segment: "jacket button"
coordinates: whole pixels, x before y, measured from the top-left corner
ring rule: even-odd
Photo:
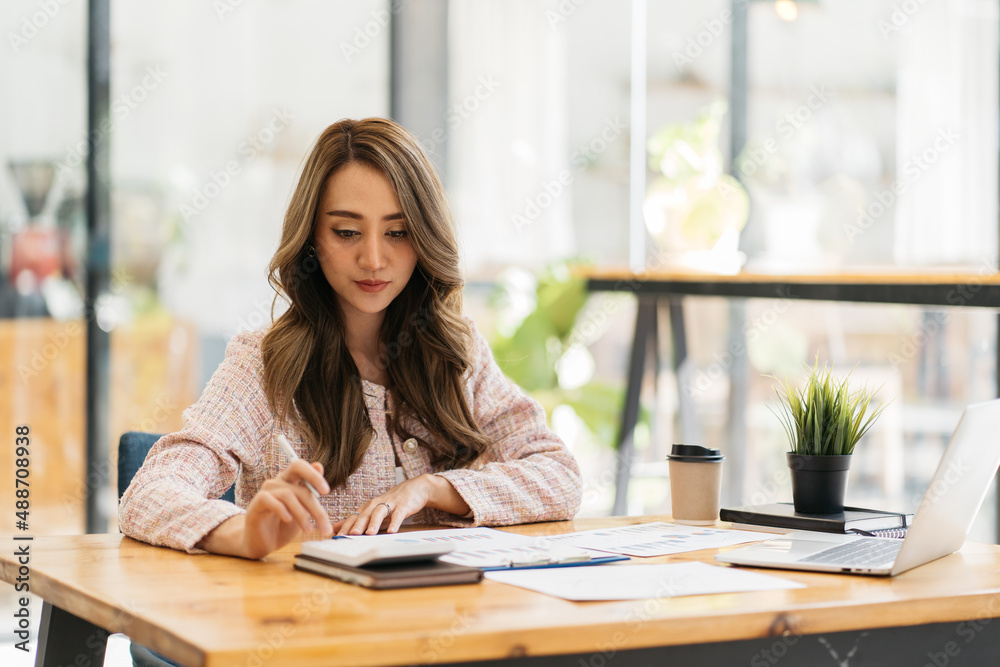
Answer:
[[[411,454],[415,452],[418,446],[417,441],[413,438],[409,438],[403,443],[403,447],[404,451]]]

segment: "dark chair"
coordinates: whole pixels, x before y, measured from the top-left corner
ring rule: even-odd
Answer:
[[[131,431],[123,434],[120,438],[118,452],[118,495],[119,501],[136,473],[142,465],[149,451],[161,435],[143,432]],[[176,664],[143,646],[132,642],[129,647],[134,667],[178,667]],[[234,487],[230,487],[220,499],[235,503]]]
[[[120,439],[118,453],[118,495],[119,501],[132,480],[132,479],[143,463],[149,451],[158,439],[163,436],[157,434],[134,431],[123,433]],[[220,498],[235,504],[234,487],[230,487]]]

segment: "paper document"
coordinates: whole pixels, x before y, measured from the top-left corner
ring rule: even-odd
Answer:
[[[451,547],[451,552],[439,560],[479,568],[512,567],[528,567],[556,563],[586,562],[607,554],[591,552],[573,545],[555,543],[548,537],[536,537],[510,533],[488,528],[459,528],[423,531],[411,531],[373,536],[357,536],[361,539],[402,542],[414,545],[446,545]]]
[[[703,549],[715,548],[768,539],[771,535],[756,532],[674,524],[663,522],[652,522],[643,524],[578,532],[552,536],[548,538],[554,542],[586,549],[644,557],[659,556]]]
[[[599,567],[584,567],[542,570],[509,570],[484,573],[487,579],[574,601],[621,600],[659,598],[706,594],[801,588],[804,584],[786,579],[736,568],[713,566],[698,561],[672,564],[617,564]]]

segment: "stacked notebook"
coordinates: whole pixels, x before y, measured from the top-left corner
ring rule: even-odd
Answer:
[[[870,536],[904,538],[913,515],[846,506],[843,512],[832,514],[808,514],[796,512],[792,503],[775,503],[770,504],[729,508],[722,508],[719,519],[733,523],[733,528],[753,530],[766,530],[771,529],[775,532],[784,532],[792,530],[802,530],[844,534],[857,533]]]
[[[439,557],[452,551],[449,545],[417,542],[408,543],[366,539],[336,538],[334,539],[303,542],[301,553],[295,556],[294,568],[303,570],[374,589],[385,589],[475,583],[482,579],[482,570],[441,561]]]

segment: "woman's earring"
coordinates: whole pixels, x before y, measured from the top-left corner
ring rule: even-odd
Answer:
[[[306,246],[306,250],[305,253],[308,258],[316,258],[316,251],[314,246],[310,244]]]

